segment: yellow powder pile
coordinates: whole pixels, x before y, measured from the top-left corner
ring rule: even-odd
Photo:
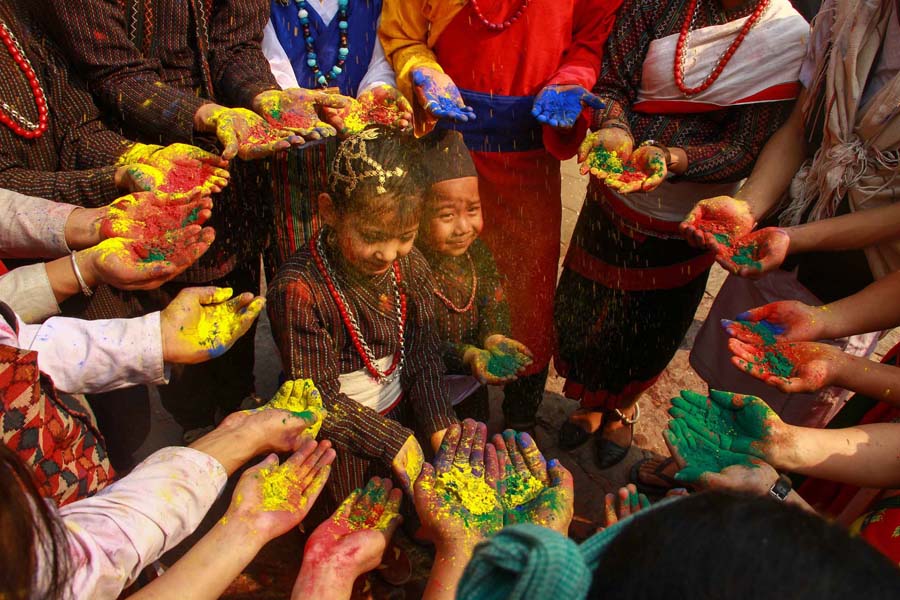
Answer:
[[[269,402],[262,409],[276,409],[288,411],[304,418],[311,417],[315,418],[315,423],[305,430],[314,437],[318,434],[326,413],[321,396],[314,383],[311,379],[297,379],[285,382],[279,389]]]
[[[196,341],[203,347],[213,349],[222,348],[230,342],[236,332],[241,326],[241,315],[225,302],[204,307],[196,329]]]
[[[271,468],[260,469],[259,476],[264,480],[261,487],[262,495],[262,510],[267,511],[287,511],[292,512],[303,506],[305,502],[301,492],[301,480],[289,465],[282,465]],[[295,503],[292,503],[292,496]]]
[[[543,483],[532,475],[524,477],[517,473],[513,475],[506,480],[506,491],[500,500],[506,510],[513,510],[530,502],[536,498],[545,487]]]
[[[455,466],[450,470],[437,477],[438,484],[443,488],[448,501],[455,501],[462,505],[471,515],[484,515],[496,510],[499,506],[496,493],[481,477],[474,476],[470,467],[466,466]]]

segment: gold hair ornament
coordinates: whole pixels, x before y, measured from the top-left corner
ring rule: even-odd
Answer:
[[[345,185],[344,194],[348,197],[358,185],[367,179],[377,177],[378,183],[375,191],[379,194],[386,193],[385,184],[390,177],[401,177],[405,174],[405,170],[399,166],[387,170],[376,160],[368,156],[365,142],[379,138],[379,131],[375,129],[367,129],[347,139],[340,145],[335,158],[335,167],[329,176],[331,185],[336,188],[339,183]],[[353,160],[358,160],[370,168],[357,173],[353,165]],[[342,170],[346,170],[347,174],[343,175]]]

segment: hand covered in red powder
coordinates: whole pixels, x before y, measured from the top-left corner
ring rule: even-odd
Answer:
[[[115,288],[128,290],[143,289],[155,289],[183,272],[208,250],[216,235],[211,228],[202,228],[198,225],[191,225],[178,230],[167,232],[155,239],[133,239],[118,237],[106,239],[97,245],[76,253],[76,259],[80,271],[88,286],[92,287],[99,283],[105,283]]]
[[[746,202],[726,196],[720,196],[702,200],[694,207],[678,228],[689,244],[697,248],[714,250],[718,253],[727,253],[737,240],[749,234],[756,223]],[[719,248],[724,245],[730,248]]]
[[[618,127],[606,127],[588,134],[580,146],[578,152],[577,159],[581,166],[580,170],[582,175],[590,174],[603,181],[610,176],[610,172],[591,164],[589,157],[600,147],[610,153],[615,152],[618,159],[624,162],[628,161],[632,155],[634,142],[630,132]]]
[[[255,160],[267,157],[274,153],[288,149],[293,145],[301,145],[305,143],[302,137],[296,135],[291,132],[270,127],[264,119],[252,111],[241,108],[227,108],[212,104],[206,104],[200,108],[195,116],[195,128],[201,131],[214,133],[224,148],[221,158],[229,160],[237,156],[244,160]]]
[[[835,383],[848,362],[848,357],[838,348],[832,345],[814,342],[796,342],[778,343],[773,346],[759,347],[731,338],[728,345],[733,354],[732,363],[738,368],[785,393],[796,393],[816,391]],[[774,373],[766,356],[773,352],[781,355],[789,364],[790,372]]]
[[[366,89],[357,99],[347,97],[345,105],[339,108],[324,108],[323,112],[327,120],[337,131],[342,138],[359,133],[367,126],[371,124],[376,124],[394,127],[402,131],[408,130],[413,126],[412,107],[400,91],[389,85],[383,84]]]
[[[247,292],[233,298],[231,288],[202,287],[183,289],[162,312],[160,317],[163,343],[163,355],[167,363],[190,364],[200,363],[223,354],[243,335],[247,332],[265,305],[265,299]]]
[[[142,192],[121,197],[102,209],[99,218],[99,231],[101,239],[120,237],[144,240],[152,240],[169,232],[173,232],[192,225],[202,225],[211,217],[212,199],[197,192],[188,196],[182,195]]]
[[[331,94],[324,91],[299,88],[291,88],[284,90],[271,90],[263,92],[255,97],[252,104],[255,112],[264,118],[271,127],[277,130],[290,131],[309,141],[335,136],[335,128],[320,119],[317,109],[326,107],[339,108],[347,104],[347,100],[338,94]]]
[[[600,531],[621,521],[642,510],[650,507],[650,502],[646,495],[638,492],[635,484],[629,483],[627,486],[619,488],[616,494],[610,493],[606,493],[604,501],[604,526],[597,529]]]
[[[312,598],[349,597],[349,592],[356,578],[378,567],[392,536],[402,520],[399,509],[402,493],[399,488],[392,488],[392,480],[373,477],[363,489],[357,489],[346,499],[332,516],[317,527],[308,538],[303,554],[303,562],[293,592],[293,597]],[[346,590],[346,595],[339,594],[336,590]]]
[[[716,253],[716,261],[724,268],[731,273],[752,279],[757,279],[770,272],[779,268],[787,256],[790,245],[790,237],[785,229],[774,227],[754,231],[743,237],[734,241],[732,246],[725,244],[719,244]]]
[[[163,176],[154,189],[167,193],[188,193],[198,189],[205,194],[218,193],[228,185],[230,175],[227,170],[228,162],[220,157],[191,145],[180,143],[176,143],[158,149],[137,160],[142,165],[148,165],[158,170]]]
[[[461,122],[476,120],[474,109],[465,105],[458,88],[449,76],[442,72],[428,67],[417,67],[412,70],[411,75],[415,90],[417,100],[423,109],[438,119],[445,118]]]
[[[247,525],[250,535],[259,535],[266,541],[276,538],[299,524],[308,513],[320,494],[330,474],[331,464],[336,456],[329,441],[317,442],[308,438],[293,455],[280,465],[277,455],[272,454],[257,465],[245,471],[238,482],[230,505],[223,518],[226,522],[236,520]]]
[[[775,328],[773,337],[780,342],[795,342],[812,341],[828,338],[827,327],[830,316],[826,306],[813,307],[798,301],[779,301],[746,311],[737,316],[735,321],[722,320],[722,324],[729,335],[749,344],[759,345],[763,343],[758,334],[753,332],[744,322],[755,323],[766,322]]]
[[[547,527],[567,536],[574,513],[574,485],[571,473],[555,459],[547,462],[528,433],[505,430],[502,435],[494,435],[492,447],[486,449],[487,463],[491,465],[488,472],[493,471],[492,453],[496,452],[498,473],[497,492],[504,510],[504,524],[531,523]]]
[[[610,173],[604,181],[609,187],[623,194],[642,191],[647,192],[654,190],[665,180],[668,173],[664,151],[659,147],[650,145],[640,147],[633,151],[630,157],[625,163],[626,172],[617,176]],[[642,177],[625,177],[628,166],[632,173]]]
[[[496,490],[489,485],[485,471],[485,455],[486,425],[466,419],[461,426],[456,424],[448,428],[433,462],[435,466],[425,463],[415,485],[414,503],[420,520],[424,537],[434,543],[439,553],[457,556],[470,554],[475,545],[503,528],[503,510],[496,496]]]

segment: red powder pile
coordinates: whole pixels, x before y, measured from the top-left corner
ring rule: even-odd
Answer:
[[[215,171],[215,167],[202,162],[199,168],[184,164],[175,163],[172,168],[166,175],[164,183],[159,187],[159,191],[167,193],[186,193],[204,184],[209,177],[213,175]]]

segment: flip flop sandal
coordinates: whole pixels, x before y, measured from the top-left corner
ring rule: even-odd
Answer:
[[[623,422],[625,425],[630,427],[630,438],[627,446],[622,446],[602,437],[602,433],[605,427],[601,427],[594,435],[596,442],[596,451],[597,465],[599,469],[607,469],[621,462],[627,455],[632,445],[634,437],[634,424],[640,419],[640,410],[639,405],[635,405],[635,412],[634,417],[628,418],[618,409],[614,409],[604,412],[604,422],[608,423],[610,418]]]
[[[685,484],[676,480],[672,477],[664,472],[668,466],[675,463],[674,459],[670,457],[660,462],[653,471],[653,476],[666,482],[667,486],[663,486],[646,483],[640,480],[640,474],[641,466],[654,459],[652,458],[645,458],[638,461],[633,464],[629,472],[629,481],[634,484],[639,492],[649,496],[665,496],[671,489],[685,487]]]
[[[568,420],[560,426],[558,433],[558,448],[565,451],[570,451],[579,447],[588,441],[592,437],[593,433],[588,432],[581,427]],[[598,430],[602,430],[602,423]]]

